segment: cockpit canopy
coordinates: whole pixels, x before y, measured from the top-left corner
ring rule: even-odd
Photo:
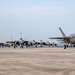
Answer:
[[[75,37],[75,32],[74,34],[68,35],[71,37]]]

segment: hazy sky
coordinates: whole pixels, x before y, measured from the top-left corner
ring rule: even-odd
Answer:
[[[48,37],[57,36],[62,36],[58,28],[59,27],[61,27],[65,33],[67,35],[68,35],[75,32],[75,0],[0,0],[0,41],[3,42],[7,40],[10,40],[11,38],[11,32],[12,34],[13,40],[18,40],[20,37],[20,31],[22,34],[22,36],[24,39],[27,38],[27,40],[31,40],[35,39],[36,40],[41,40],[39,39],[45,40],[43,41],[49,40]]]

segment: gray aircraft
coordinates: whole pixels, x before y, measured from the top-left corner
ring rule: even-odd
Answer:
[[[62,42],[67,44],[65,45],[70,44],[71,46],[75,46],[74,43],[75,45],[75,34],[72,34],[68,36],[66,36],[62,29],[59,27],[60,32],[62,33],[63,37],[51,37],[48,39],[58,39],[60,41],[64,41]]]

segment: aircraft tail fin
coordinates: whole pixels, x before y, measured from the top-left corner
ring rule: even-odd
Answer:
[[[60,32],[62,33],[63,37],[67,37],[66,36],[62,29],[59,27]]]

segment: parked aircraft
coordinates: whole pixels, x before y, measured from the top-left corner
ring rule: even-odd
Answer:
[[[19,41],[15,40],[17,41],[8,41],[5,43],[11,43],[14,47],[14,48],[18,46],[20,46],[20,48],[23,48],[24,46],[27,47],[31,47],[32,46],[36,47],[41,43],[34,41],[36,40],[31,41],[27,41],[26,39],[26,41],[21,38],[20,39]]]
[[[19,39],[21,40],[16,41],[18,40],[14,41],[8,41],[5,43],[10,43],[13,47],[14,45],[14,48],[18,46],[20,46],[20,48],[23,48],[24,44],[25,41],[21,38]]]
[[[65,43],[66,43],[65,47],[68,45],[66,44],[71,44],[69,45],[74,46],[75,42],[75,34],[72,34],[68,36],[66,36],[62,29],[59,27],[59,29],[63,37],[51,37],[48,39],[59,39],[59,40],[64,42]]]
[[[42,42],[44,41],[40,40],[40,45],[41,47],[46,46],[48,47],[53,46],[57,46],[55,43],[53,44],[48,41],[46,42]]]

